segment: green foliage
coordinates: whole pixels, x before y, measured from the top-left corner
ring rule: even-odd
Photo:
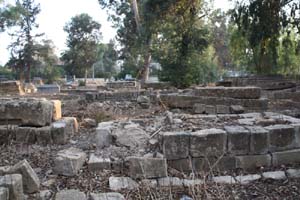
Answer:
[[[16,24],[20,19],[21,10],[22,10],[20,6],[18,5],[13,6],[9,4],[5,4],[2,0],[0,2],[0,32],[4,32],[6,28],[12,27],[12,26],[16,25]]]
[[[279,39],[282,33],[290,33],[295,27],[300,31],[300,17],[298,12],[300,11],[300,2],[297,0],[251,0],[248,2],[241,1],[241,3],[237,2],[235,10],[232,11],[232,17],[235,24],[237,25],[240,32],[247,40],[252,52],[253,58],[253,62],[255,65],[255,71],[260,74],[270,74],[276,72],[278,67],[278,47],[280,43]]]
[[[98,55],[98,51],[97,49],[99,41],[101,37],[100,29],[101,25],[95,21],[87,14],[81,14],[72,18],[70,22],[64,27],[64,32],[68,33],[67,42],[67,46],[69,49],[62,53],[62,59],[65,64],[65,68],[68,75],[75,75],[78,77],[87,77],[87,72],[93,65],[97,60]]]
[[[118,59],[118,54],[116,50],[115,51],[115,46],[114,41],[110,41],[110,43],[106,44],[99,44],[98,47],[98,56],[97,61],[94,65],[94,66],[96,77],[103,78],[109,78],[115,76],[117,72],[116,71],[116,63]]]
[[[85,81],[81,81],[81,79],[78,84],[81,88],[82,87],[86,86],[86,82]]]
[[[11,57],[9,62],[9,66],[13,67],[15,71],[18,75],[21,80],[24,80],[24,76],[26,73],[26,81],[31,82],[31,69],[35,62],[34,57],[37,53],[38,49],[35,48],[34,43],[34,39],[42,36],[44,34],[33,34],[33,29],[38,28],[38,24],[36,22],[36,18],[40,11],[40,4],[35,4],[34,0],[22,0],[16,2],[17,7],[21,9],[20,20],[15,25],[20,29],[11,34],[16,40],[10,45]]]
[[[6,78],[11,80],[15,79],[16,75],[9,67],[4,67],[0,66],[0,76],[4,76]]]

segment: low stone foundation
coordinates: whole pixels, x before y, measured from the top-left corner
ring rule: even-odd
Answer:
[[[0,96],[15,95],[23,95],[24,93],[24,92],[19,81],[3,81],[5,82],[0,82]]]

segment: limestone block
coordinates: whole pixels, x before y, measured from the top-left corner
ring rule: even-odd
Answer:
[[[204,114],[206,110],[205,109],[205,104],[201,104],[195,103],[197,104],[194,104],[193,108],[194,114]]]
[[[59,192],[58,192],[55,197],[55,200],[87,200],[85,193],[81,192],[78,190],[63,190]]]
[[[50,101],[52,102],[54,108],[53,111],[53,120],[56,121],[61,119],[62,117],[61,102],[60,100],[54,100]]]
[[[21,161],[12,167],[10,168],[9,173],[12,174],[21,174],[22,176],[23,188],[25,193],[29,194],[34,193],[39,191],[40,185],[40,181],[37,175],[30,165],[26,160],[22,160],[24,161]]]
[[[106,126],[106,127],[101,126],[96,129],[95,137],[91,139],[93,140],[92,141],[96,143],[97,150],[98,149],[102,149],[106,147],[109,147],[112,143],[112,128],[110,126]]]
[[[234,178],[236,179],[238,183],[243,184],[241,185],[252,183],[250,182],[256,181],[260,179],[261,179],[261,175],[256,174],[252,174],[250,175],[238,176]]]
[[[91,171],[95,171],[110,170],[111,168],[111,160],[108,158],[104,158],[100,156],[94,155],[96,154],[91,154],[88,162],[88,169]]]
[[[292,150],[280,152],[276,152],[272,154],[273,158],[273,165],[276,166],[291,164],[298,163],[300,162],[300,150],[298,149],[294,150]]]
[[[271,152],[279,151],[288,150],[293,148],[295,143],[295,130],[293,126],[287,125],[276,125],[272,126],[265,127],[269,132],[270,147],[269,148]]]
[[[221,184],[235,184],[236,182],[236,180],[231,176],[216,176],[218,177],[214,177],[212,178],[213,182]]]
[[[205,129],[207,130],[203,130],[196,132],[191,133],[190,140],[190,153],[192,157],[200,157],[205,156],[203,157],[210,156],[216,156],[224,154],[226,151],[227,140],[227,136],[226,132],[220,129]]]
[[[53,142],[51,132],[51,128],[50,126],[46,126],[46,127],[37,128],[36,135],[36,139],[38,144],[43,145],[52,144]]]
[[[224,127],[228,135],[228,151],[233,154],[235,155],[239,155],[248,154],[250,150],[249,148],[250,144],[250,132],[243,127],[239,126],[226,126]]]
[[[286,171],[289,178],[300,178],[300,170],[298,169],[289,169]]]
[[[227,157],[213,157],[197,158],[193,158],[192,160],[193,170],[198,172],[209,171],[224,171],[236,169],[236,161],[235,157],[229,157],[225,156]]]
[[[190,134],[189,133],[177,132],[167,132],[165,133],[161,133],[162,138],[163,142],[163,153],[165,157],[169,160],[183,159],[188,157],[189,155],[190,138]]]
[[[74,148],[70,148],[58,152],[57,156],[54,161],[54,172],[57,174],[67,176],[73,176],[77,175],[79,171],[82,167],[85,162],[87,156],[86,155],[82,150]]]
[[[30,144],[34,144],[36,141],[36,128],[34,127],[18,127],[16,130],[15,137],[16,135],[16,142],[21,143]]]
[[[155,178],[166,177],[167,175],[167,164],[166,159],[162,158],[155,158],[135,157],[129,157],[127,159],[129,166],[129,176],[136,179],[137,178]]]
[[[51,133],[52,139],[54,144],[57,144],[62,145],[67,143],[69,139],[69,136],[67,132],[67,126],[66,122],[61,121],[57,121],[57,122],[52,123],[51,128]]]
[[[206,105],[205,108],[205,113],[208,114],[212,115],[216,114],[216,107],[212,105]]]
[[[269,144],[268,131],[262,127],[258,126],[247,126],[246,128],[248,129],[251,135],[250,138],[250,153],[253,154],[264,154],[268,152],[269,148]]]
[[[23,98],[17,99],[6,99],[2,98],[0,101],[0,122],[12,124],[32,126],[44,126],[48,125],[52,122],[53,114],[53,106],[52,102],[45,99],[27,99]]]
[[[272,159],[270,155],[266,154],[267,155],[261,155],[243,156],[238,156],[236,157],[237,161],[237,168],[246,169],[255,169],[263,166],[270,167],[272,163]]]
[[[230,114],[230,107],[225,105],[217,105],[216,108],[216,113],[219,114]]]
[[[3,187],[8,188],[9,192],[9,200],[24,200],[23,185],[22,179],[22,175],[18,174],[11,174],[13,175],[9,175],[1,176],[0,179],[0,187]]]
[[[97,194],[93,193],[89,196],[91,196],[91,200],[125,200],[125,198],[122,194],[118,193],[114,193],[113,192],[109,193],[101,193]]]
[[[158,181],[158,185],[161,187],[182,187],[183,185],[183,180],[182,180],[177,177],[166,177],[162,178],[159,178]]]
[[[133,190],[139,187],[138,183],[131,179],[132,178],[126,177],[110,177],[109,180],[109,186],[112,191],[116,191],[125,189],[128,190]]]
[[[168,167],[174,168],[175,169],[181,172],[192,172],[193,168],[192,167],[192,160],[188,158],[184,159],[174,160],[169,160],[168,163]]]
[[[286,179],[287,178],[284,171],[275,171],[273,172],[264,172],[262,175],[263,178],[266,179],[282,180]]]

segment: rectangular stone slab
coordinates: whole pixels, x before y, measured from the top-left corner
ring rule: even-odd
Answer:
[[[54,110],[54,106],[51,101],[44,99],[39,99],[35,98],[31,99],[25,98],[10,99],[6,98],[2,98],[0,101],[0,124],[15,124],[19,125],[38,126],[44,126],[49,125],[52,121],[53,114]]]
[[[197,96],[216,97],[227,97],[241,99],[259,99],[261,95],[261,89],[257,87],[199,87],[194,90],[194,95]]]

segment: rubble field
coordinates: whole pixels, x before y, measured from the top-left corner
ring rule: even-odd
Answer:
[[[134,199],[178,199],[182,200],[199,199],[298,199],[300,194],[300,120],[293,105],[297,103],[296,92],[289,96],[293,106],[287,107],[286,98],[277,94],[271,95],[259,87],[197,87],[185,90],[171,89],[140,89],[140,84],[124,82],[116,84],[110,83],[105,91],[98,90],[66,94],[27,94],[20,96],[16,95],[0,98],[0,200],[11,200],[35,199],[40,200],[111,200]],[[285,108],[276,105],[285,102]]]

